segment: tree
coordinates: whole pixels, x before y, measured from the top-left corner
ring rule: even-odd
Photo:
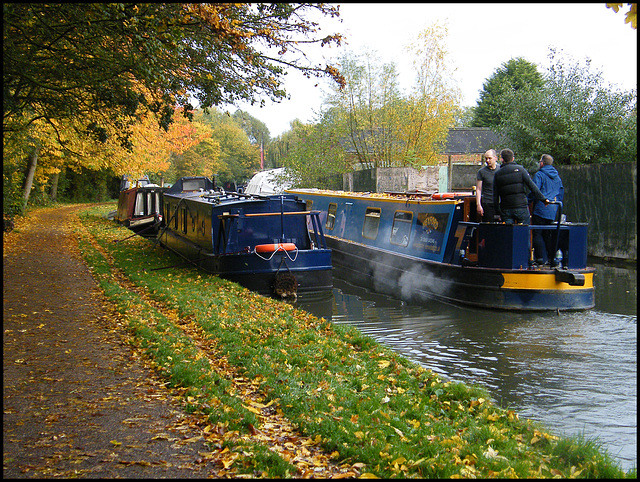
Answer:
[[[540,87],[543,83],[542,76],[535,65],[520,57],[503,63],[484,84],[474,114],[473,127],[497,127],[505,114],[509,109],[509,105],[505,98],[506,94],[520,90],[532,91]]]
[[[171,165],[167,172],[167,178],[173,181],[185,176],[201,176],[212,177],[216,174],[223,171],[224,166],[220,158],[221,154],[221,147],[219,142],[211,138],[206,138],[196,145],[181,154],[172,156]]]
[[[287,95],[281,84],[286,68],[299,69],[307,75],[328,76],[341,83],[341,75],[331,66],[313,65],[305,59],[303,48],[309,44],[340,44],[340,35],[320,35],[317,23],[308,18],[313,13],[337,17],[337,8],[322,4],[172,4],[158,3],[136,4],[61,4],[14,3],[3,5],[3,141],[5,145],[28,139],[31,128],[53,132],[56,136],[44,138],[45,142],[57,144],[52,148],[71,150],[63,143],[73,136],[60,133],[61,126],[73,125],[78,135],[88,136],[100,144],[111,139],[132,150],[132,126],[153,114],[158,124],[166,130],[173,120],[176,106],[182,106],[181,113],[190,118],[194,98],[203,109],[241,100],[252,102],[281,99]],[[18,169],[25,169],[27,184],[33,170],[26,171],[25,160],[11,164]],[[25,158],[39,160],[38,152],[33,150]]]
[[[376,52],[367,52],[359,56],[348,54],[341,60],[341,70],[346,82],[345,87],[335,92],[325,103],[332,109],[334,121],[341,123],[357,161],[363,168],[401,166],[419,167],[436,162],[439,148],[446,138],[447,130],[453,123],[459,96],[457,89],[449,84],[450,75],[445,44],[447,29],[435,24],[420,34],[416,42],[408,47],[414,59],[415,82],[409,94],[403,93],[399,86],[398,76],[394,63],[380,64]]]
[[[504,99],[512,105],[507,114],[502,120],[499,130],[504,137],[509,139],[521,159],[537,160],[543,152],[551,154],[558,164],[572,164],[618,162],[637,162],[637,91],[623,92],[604,83],[601,73],[592,71],[589,58],[583,65],[564,58],[552,49],[549,55],[551,65],[544,77],[545,82],[542,87],[533,91],[512,91]]]
[[[263,122],[249,114],[250,113],[238,109],[232,116],[248,136],[249,140],[252,144],[260,144],[262,141],[265,145],[269,143],[271,139],[269,130]]]
[[[183,154],[186,159],[193,159],[200,156],[201,160],[192,166],[197,165],[202,167],[197,171],[188,171],[180,173],[180,175],[206,175],[213,174],[219,182],[223,183],[228,181],[239,183],[250,178],[259,168],[260,157],[259,152],[259,146],[251,143],[249,138],[237,120],[226,113],[221,112],[216,109],[211,109],[206,112],[198,110],[194,115],[194,119],[203,124],[210,130],[210,139],[206,139],[206,145],[198,144]]]
[[[83,134],[80,123],[69,120],[62,122],[37,120],[22,132],[24,137],[12,136],[5,144],[3,159],[5,211],[18,212],[24,208],[32,193],[43,194],[50,187],[49,197],[54,201],[57,197],[57,183],[59,175],[69,169],[79,173],[85,171],[109,171],[116,176],[127,174],[135,176],[154,173],[162,174],[168,169],[171,156],[182,152],[210,135],[206,127],[194,122],[189,122],[180,111],[176,109],[174,121],[165,132],[150,115],[131,127],[132,148],[126,149],[111,135],[102,143],[97,143]],[[21,204],[17,206],[16,191],[17,182],[22,185]],[[27,172],[22,172],[22,163],[27,160]]]
[[[625,5],[629,6],[629,9],[625,16],[625,23],[629,23],[633,29],[637,29],[637,3],[628,3]],[[624,4],[622,3],[607,3],[606,6],[612,9],[617,13]]]
[[[281,99],[286,95],[281,82],[285,66],[298,69],[309,75],[328,75],[340,81],[340,76],[332,66],[314,66],[304,62],[300,45],[341,43],[339,34],[318,38],[317,24],[304,17],[313,11],[332,16],[338,15],[337,8],[321,4],[174,4],[158,3],[136,4],[44,4],[22,3],[3,5],[3,38],[4,130],[14,130],[38,118],[53,119],[84,116],[101,124],[93,117],[107,109],[111,116],[101,122],[123,123],[148,110],[158,113],[161,126],[170,124],[175,105],[183,106],[185,114],[192,110],[191,100],[194,96],[202,109],[244,99],[250,102]]]
[[[455,127],[473,127],[473,121],[475,117],[475,106],[466,106],[462,107],[458,107],[455,112],[454,119],[454,123]]]
[[[347,164],[344,146],[344,132],[340,129],[340,124],[332,121],[330,111],[325,111],[318,122],[314,124],[304,124],[299,121],[293,122],[291,130],[286,132],[271,144],[271,148],[280,154],[278,166],[286,168],[296,187],[336,188],[331,180],[345,172],[351,168]]]
[[[415,167],[436,162],[447,137],[448,129],[453,125],[460,101],[460,91],[448,81],[452,76],[447,60],[446,40],[447,28],[435,24],[420,33],[416,42],[408,48],[414,59],[414,68],[416,72],[416,82],[409,103],[410,108],[409,121],[403,123],[405,134],[402,138],[405,142],[406,148],[404,156],[406,163]]]
[[[347,83],[343,89],[336,89],[326,103],[332,113],[334,122],[338,123],[348,139],[350,147],[360,165],[367,168],[392,165],[397,149],[392,148],[393,131],[397,125],[394,116],[398,113],[393,106],[399,102],[400,97],[396,67],[393,63],[380,64],[376,51],[365,51],[362,55],[346,54],[341,61],[341,71]]]
[[[145,174],[158,174],[162,181],[170,169],[172,160],[194,146],[207,141],[211,135],[211,129],[207,126],[200,122],[187,120],[180,109],[176,109],[173,121],[166,131],[158,126],[150,116],[132,127],[132,149],[126,149],[116,143],[112,143],[108,146],[99,146],[98,152],[104,155],[110,155],[112,162],[108,163],[110,169],[120,176],[126,174],[139,177]],[[100,168],[107,168],[106,162]]]

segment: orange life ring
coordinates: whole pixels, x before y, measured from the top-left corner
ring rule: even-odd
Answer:
[[[294,243],[277,243],[273,244],[263,244],[255,246],[255,253],[269,253],[282,250],[285,251],[292,251],[298,249]]]
[[[431,197],[435,200],[453,199],[458,197],[462,197],[472,195],[472,193],[468,192],[445,192],[441,193],[434,193]]]
[[[438,200],[447,199],[451,199],[456,195],[453,193],[449,192],[446,192],[442,193],[435,193],[432,195],[432,199]]]

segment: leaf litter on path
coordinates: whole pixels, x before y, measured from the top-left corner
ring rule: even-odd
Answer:
[[[81,206],[69,206],[64,208],[35,210],[26,218],[19,219],[13,232],[3,237],[4,385],[3,476],[7,478],[26,477],[240,477],[233,467],[239,457],[251,457],[250,453],[229,449],[229,444],[258,443],[264,445],[298,469],[293,477],[345,478],[359,476],[358,466],[336,466],[318,445],[319,440],[300,435],[274,402],[264,403],[259,380],[246,380],[216,352],[214,347],[195,325],[181,320],[177,325],[193,340],[219,373],[232,382],[233,391],[246,409],[256,414],[260,422],[258,428],[251,425],[248,434],[240,434],[208,423],[204,414],[187,414],[184,410],[184,389],[167,389],[167,383],[153,371],[153,365],[128,343],[126,329],[105,300],[78,253],[77,243],[71,232],[71,223],[78,223],[75,213]],[[137,289],[124,277],[117,278],[128,289]],[[155,304],[167,316],[175,316],[172,311]]]

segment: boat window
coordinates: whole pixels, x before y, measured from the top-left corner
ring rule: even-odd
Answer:
[[[177,207],[175,211],[170,211],[172,216],[173,216],[174,225],[174,229],[177,230],[178,228],[178,217]]]
[[[404,246],[408,245],[410,236],[413,217],[413,213],[409,211],[395,211],[390,241],[393,244]]]
[[[313,206],[313,200],[306,200],[306,210],[311,211]]]
[[[155,214],[156,210],[156,193],[150,191],[147,195],[147,210],[146,215]]]
[[[379,225],[380,221],[381,209],[377,208],[370,207],[366,209],[364,222],[362,232],[362,236],[365,238],[375,240],[378,234]]]
[[[183,191],[197,191],[205,188],[205,181],[202,177],[197,179],[184,179],[182,189],[183,187]]]
[[[326,222],[325,226],[326,228],[331,230],[334,228],[337,209],[337,204],[335,203],[330,203],[328,209],[328,213]]]
[[[134,215],[138,216],[142,216],[145,214],[144,201],[145,203],[144,193],[142,192],[138,192],[136,196],[135,206],[134,211]]]
[[[165,221],[167,224],[168,227],[171,220],[172,212],[170,207],[170,203],[166,202],[165,204],[164,215]]]

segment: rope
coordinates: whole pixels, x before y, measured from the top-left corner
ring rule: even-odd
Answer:
[[[254,250],[253,252],[259,257],[264,260],[267,261],[271,260],[276,253],[283,250],[286,255],[292,262],[295,262],[297,258],[298,252],[298,248],[296,247],[294,256],[293,258],[289,255],[289,251],[286,250],[281,247],[279,247],[279,248],[272,252],[270,256],[267,257],[263,256],[259,253]]]

